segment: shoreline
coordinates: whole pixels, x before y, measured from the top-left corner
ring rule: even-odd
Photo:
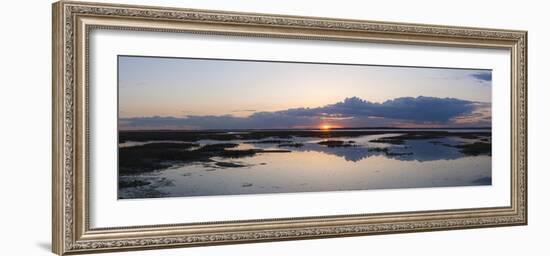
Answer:
[[[436,137],[453,135],[462,136],[491,136],[492,132],[491,130],[480,129],[475,131],[463,131],[458,132],[438,130],[405,130],[401,129],[387,130],[344,130],[331,129],[327,130],[245,130],[238,133],[230,131],[208,131],[210,130],[201,131],[118,131],[118,138],[119,144],[128,141],[134,141],[138,142],[149,141],[176,141],[195,142],[201,140],[218,140],[222,141],[239,140],[258,140],[268,138],[289,139],[293,137],[333,138],[342,137],[355,137],[367,135],[376,135],[389,133],[394,130],[411,136],[432,137]]]

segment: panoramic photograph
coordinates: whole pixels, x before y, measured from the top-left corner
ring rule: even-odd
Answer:
[[[349,64],[132,56],[122,56],[118,57],[118,199],[129,199],[312,192],[319,192],[471,186],[490,186],[492,182],[491,162],[492,70],[476,69],[388,66]]]

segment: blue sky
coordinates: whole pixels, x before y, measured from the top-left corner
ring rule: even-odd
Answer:
[[[173,58],[139,57],[119,56],[119,124],[121,129],[235,129],[258,128],[313,128],[325,125],[336,127],[398,126],[403,127],[435,127],[490,126],[492,78],[491,70],[479,70],[405,67],[269,62]]]

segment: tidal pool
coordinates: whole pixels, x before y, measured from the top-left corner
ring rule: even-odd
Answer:
[[[126,173],[119,173],[119,199],[252,194],[384,189],[491,185],[491,173],[490,134],[467,135],[458,133],[447,133],[434,136],[419,136],[397,131],[376,134],[345,136],[281,136],[277,137],[267,136],[259,139],[233,138],[228,140],[204,139],[187,142],[162,140],[163,143],[190,143],[189,147],[181,150],[182,154],[190,154],[196,158],[185,157],[185,162],[179,159],[164,161],[164,167],[154,170]],[[154,143],[154,141],[124,141],[119,148],[142,146]],[[196,155],[205,149],[208,144],[212,148],[223,148],[217,153]],[[252,152],[249,154],[232,154],[238,152]],[[481,144],[483,150],[478,149]]]

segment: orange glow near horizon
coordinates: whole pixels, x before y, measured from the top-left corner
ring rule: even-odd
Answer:
[[[330,125],[328,124],[324,124],[320,126],[321,130],[331,130],[329,129],[334,128]]]

